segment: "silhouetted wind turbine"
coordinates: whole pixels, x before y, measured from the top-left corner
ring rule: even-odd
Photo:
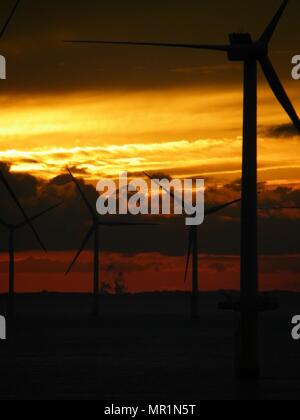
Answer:
[[[24,218],[24,222],[29,226],[37,240],[41,248],[46,252],[46,248],[43,243],[32,222],[36,217],[33,219],[29,218],[17,197],[13,189],[4,175],[0,170],[0,180],[4,185],[9,194],[19,210]],[[13,264],[14,258],[13,253],[14,255],[14,249],[13,232],[10,237],[11,240],[10,243],[10,262],[11,260],[10,267],[10,290],[14,289],[13,288],[14,278],[14,268]],[[8,227],[13,231],[16,229],[24,226],[18,225],[14,227],[8,224]],[[41,216],[44,214],[42,212]]]
[[[42,249],[46,252],[46,248],[43,243],[39,235],[36,230],[27,214],[23,208],[12,188],[2,172],[0,170],[0,179],[1,181],[4,185],[13,200],[20,211],[25,220],[31,229],[38,242]]]
[[[93,286],[93,316],[97,317],[99,312],[99,300],[100,278],[100,266],[99,257],[100,259],[99,251],[100,253],[99,244],[99,229],[101,226],[110,228],[126,226],[155,226],[158,224],[146,223],[135,223],[113,222],[100,222],[96,212],[91,205],[86,196],[78,181],[73,175],[69,169],[67,169],[75,185],[87,208],[91,218],[92,225],[84,239],[79,249],[67,270],[65,275],[68,275],[72,269],[78,259],[91,238],[94,237],[93,258],[94,273]]]
[[[198,237],[198,230],[199,226],[195,225],[189,227],[189,236],[187,257],[186,264],[184,280],[185,284],[188,276],[188,272],[191,258],[192,256],[192,281],[191,304],[191,315],[192,319],[198,319],[199,286],[199,260]],[[213,207],[209,209],[205,210],[205,217],[215,214],[241,201],[240,197],[239,199],[233,200],[224,204]],[[186,207],[186,203],[175,195],[173,192],[160,185],[160,183],[152,176],[145,172],[143,173],[153,181],[159,186],[176,201],[181,205],[183,209]]]
[[[14,6],[11,11],[4,24],[0,32],[0,40],[2,39],[11,21],[15,14],[17,8],[20,2],[20,0],[17,0],[14,5]]]
[[[14,312],[15,283],[15,237],[16,231],[20,230],[28,225],[28,221],[24,221],[20,223],[16,224],[12,224],[7,222],[0,218],[0,225],[7,229],[9,233],[9,294],[8,292],[9,299],[8,310],[9,316],[13,316]],[[31,223],[36,220],[58,207],[60,204],[54,205],[32,217],[29,219]]]
[[[85,40],[70,40],[65,42],[93,44],[128,45],[206,50],[226,52],[230,61],[239,61],[244,63],[244,101],[242,187],[241,238],[241,284],[240,289],[241,299],[240,306],[241,320],[239,328],[240,352],[238,356],[239,363],[237,375],[241,379],[258,379],[260,373],[258,355],[258,288],[257,215],[258,211],[257,206],[257,62],[259,62],[267,80],[277,99],[298,131],[300,131],[300,122],[297,114],[269,58],[268,52],[269,44],[289,1],[284,0],[273,18],[258,41],[253,41],[250,34],[229,34],[230,43],[225,45],[193,44],[152,43],[146,42],[120,42]]]

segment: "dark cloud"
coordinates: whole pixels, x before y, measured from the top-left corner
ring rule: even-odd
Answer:
[[[262,130],[264,131],[261,133],[267,137],[274,138],[288,138],[299,137],[300,133],[296,130],[295,126],[291,124],[282,124],[282,125],[267,128]]]
[[[32,216],[57,203],[63,203],[59,208],[46,215],[35,223],[49,250],[74,250],[78,248],[87,232],[91,223],[89,214],[81,199],[70,180],[69,175],[63,174],[50,181],[38,180],[30,175],[22,174],[11,174],[7,166],[2,165],[2,170],[16,192],[28,214]],[[158,252],[168,255],[185,255],[188,237],[188,232],[183,220],[155,218],[144,216],[139,221],[168,223],[164,226],[108,228],[101,228],[100,234],[102,251],[119,252],[128,255],[133,255],[137,253]],[[259,245],[261,254],[291,254],[300,253],[300,212],[293,210],[286,210],[278,211],[260,211],[259,226]],[[204,224],[199,229],[199,250],[204,253],[211,254],[238,254],[240,241],[240,206],[236,205],[223,211],[217,215],[207,217]],[[277,206],[300,206],[300,190],[293,187],[276,188],[269,191],[266,185],[261,184],[260,207],[267,208]],[[221,188],[213,183],[207,184],[206,197],[206,207],[209,207],[239,198],[240,179]],[[16,223],[22,221],[22,216],[1,184],[0,186],[1,202],[1,218],[9,222]],[[38,249],[38,244],[27,227],[17,233],[17,250],[29,250]],[[77,177],[91,204],[96,203],[97,194],[94,186],[86,184],[83,180]],[[1,228],[1,240],[0,249],[4,251],[7,247],[7,233]],[[134,217],[123,217],[117,220],[133,222],[138,220]]]
[[[70,175],[68,174],[61,174],[63,175],[58,175],[58,176],[54,178],[49,181],[50,185],[54,185],[59,186],[65,185],[69,183],[70,183]]]

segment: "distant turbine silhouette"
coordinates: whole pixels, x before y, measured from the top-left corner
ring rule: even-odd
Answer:
[[[8,224],[2,220],[1,224],[10,230],[10,291],[10,299],[13,295],[14,285],[14,236],[15,230],[23,227],[23,225],[28,225],[32,231],[38,242],[41,248],[46,252],[46,248],[43,243],[32,222],[38,217],[40,217],[46,212],[51,211],[52,207],[44,212],[41,213],[33,218],[29,218],[17,197],[13,189],[4,175],[0,170],[0,181],[1,181],[24,218],[24,222],[18,225],[12,225]],[[12,298],[10,304],[13,305]],[[11,312],[14,310],[11,308]]]
[[[100,252],[99,245],[99,229],[101,226],[110,228],[126,226],[155,226],[158,224],[146,223],[135,223],[113,222],[99,222],[98,217],[96,212],[91,205],[86,196],[79,183],[70,170],[68,169],[69,174],[85,204],[87,208],[91,218],[92,225],[84,239],[79,249],[67,270],[66,275],[70,273],[73,267],[83,251],[91,237],[94,236],[94,259],[93,263],[94,269],[93,292],[93,307],[92,316],[97,317],[99,313],[99,303],[100,275],[99,271],[100,267],[99,258],[100,257],[99,252]]]
[[[15,286],[15,235],[17,231],[27,226],[29,224],[26,220],[20,223],[16,224],[11,224],[7,222],[0,218],[0,225],[7,229],[9,233],[9,291],[8,295],[9,299],[8,309],[8,313],[10,317],[14,315],[14,308]],[[60,204],[54,205],[32,217],[29,219],[31,223],[36,220],[58,207]]]
[[[191,258],[192,256],[192,281],[191,304],[191,315],[192,319],[198,319],[199,286],[199,260],[198,237],[198,230],[199,226],[189,226],[189,238],[187,256],[185,272],[184,281],[186,284],[188,273]],[[240,199],[233,200],[224,204],[213,207],[209,209],[205,210],[205,216],[209,216],[218,213],[224,209],[240,202],[242,200]],[[184,209],[186,205],[183,200],[181,200],[172,192],[162,186],[162,189],[168,194],[183,207]],[[154,177],[145,172],[143,173],[152,180],[155,181]],[[157,185],[160,184],[156,181]]]
[[[33,225],[30,219],[20,203],[17,197],[9,183],[3,173],[0,170],[0,180],[4,185],[13,200],[20,211],[25,220],[31,229],[39,244],[42,249],[46,252],[46,248],[43,243],[39,235]]]
[[[258,211],[257,206],[257,62],[259,62],[267,80],[277,99],[298,131],[300,131],[300,121],[297,114],[268,56],[269,44],[289,1],[284,0],[273,18],[258,41],[253,41],[250,34],[229,34],[230,44],[224,45],[151,43],[147,42],[121,42],[82,40],[70,40],[64,42],[93,44],[128,45],[181,48],[227,52],[230,61],[240,61],[244,63],[244,106],[243,139],[242,188],[241,237],[241,280],[240,293],[241,297],[240,308],[241,317],[238,334],[240,342],[239,347],[237,376],[241,379],[250,380],[259,378],[260,374],[258,355],[258,321],[259,303],[258,288],[257,215]]]
[[[17,0],[9,15],[6,20],[0,32],[0,39],[2,39],[11,21],[15,14],[17,8],[20,2],[20,0]]]

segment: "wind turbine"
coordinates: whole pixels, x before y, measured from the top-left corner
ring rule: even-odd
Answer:
[[[37,218],[45,214],[45,212],[43,212],[33,218],[29,218],[17,197],[13,189],[4,175],[0,170],[0,180],[3,184],[24,218],[24,222],[17,225],[11,225],[7,223],[2,220],[0,223],[10,231],[10,244],[9,248],[10,252],[10,271],[9,292],[11,307],[11,313],[13,310],[13,306],[14,284],[14,236],[15,230],[19,229],[26,225],[28,225],[32,231],[38,242],[41,248],[46,252],[46,248],[43,243],[32,222]],[[51,211],[52,207],[46,211],[46,212]]]
[[[27,226],[28,224],[27,220],[17,224],[11,224],[7,222],[0,218],[0,223],[9,233],[9,291],[8,295],[9,299],[8,309],[8,313],[10,317],[14,315],[14,308],[15,286],[15,235],[17,231]],[[31,223],[36,220],[40,218],[49,212],[53,210],[59,206],[59,205],[54,205],[32,217],[29,219]]]
[[[29,226],[37,240],[41,248],[47,253],[46,248],[32,223],[32,222],[23,208],[15,193],[4,175],[0,170],[0,180],[4,185],[5,187],[12,199],[15,203],[22,215]]]
[[[199,285],[198,271],[199,263],[198,235],[198,226],[191,226],[189,229],[189,238],[187,258],[186,265],[184,281],[186,283],[188,275],[189,266],[191,257],[192,255],[192,290],[191,307],[191,311],[192,319],[198,319]],[[205,210],[205,217],[213,215],[235,204],[239,203],[242,199],[237,199],[218,206]]]
[[[258,314],[259,310],[258,297],[258,258],[257,245],[258,241],[257,222],[257,215],[258,211],[257,204],[257,62],[261,65],[266,78],[277,99],[298,131],[300,132],[300,120],[269,58],[269,45],[278,24],[290,0],[284,0],[275,15],[258,40],[254,41],[249,33],[238,34],[234,33],[229,35],[229,44],[221,45],[199,44],[184,44],[137,42],[127,42],[84,40],[71,40],[65,41],[73,43],[144,46],[170,48],[177,48],[214,51],[227,53],[229,60],[242,62],[244,66],[244,93],[243,126],[242,180],[241,242],[241,270],[240,301],[239,310],[241,315],[238,335],[240,340],[239,355],[238,377],[245,380],[258,379],[260,374],[258,355]]]
[[[6,20],[0,32],[0,39],[2,39],[11,21],[15,14],[17,8],[21,0],[17,0],[14,5],[14,6],[11,11]]]
[[[198,226],[189,226],[189,236],[187,257],[186,264],[184,280],[185,284],[187,282],[188,272],[190,264],[191,256],[192,258],[192,280],[191,303],[191,315],[192,319],[198,319],[199,286],[199,259],[198,236]],[[209,209],[205,210],[205,216],[210,216],[219,212],[241,201],[241,198],[222,204]],[[175,195],[173,192],[160,185],[158,181],[154,179],[154,177],[145,172],[144,173],[147,177],[155,182],[159,186],[185,209],[186,203]]]
[[[70,273],[72,269],[88,242],[92,237],[94,238],[93,257],[94,274],[93,279],[93,307],[92,316],[97,317],[99,313],[99,300],[100,278],[99,271],[100,267],[99,242],[99,231],[101,226],[106,227],[112,228],[126,226],[153,226],[158,224],[142,223],[134,223],[112,222],[100,222],[96,212],[91,205],[86,196],[78,181],[73,175],[69,169],[68,170],[69,174],[85,204],[90,216],[92,224],[85,237],[79,249],[67,270],[66,275]]]

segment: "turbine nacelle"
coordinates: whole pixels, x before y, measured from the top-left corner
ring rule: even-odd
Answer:
[[[268,45],[260,41],[256,42],[253,41],[251,35],[248,33],[234,33],[229,35],[230,45],[228,51],[228,57],[230,61],[245,61],[250,58],[252,59],[254,58],[258,60],[264,56],[268,56]]]

